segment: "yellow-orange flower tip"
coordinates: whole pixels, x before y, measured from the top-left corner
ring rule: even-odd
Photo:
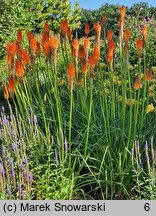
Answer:
[[[146,41],[147,33],[147,27],[145,25],[142,29],[142,33],[144,41]]]
[[[122,22],[123,20],[125,15],[126,7],[125,6],[121,6],[120,9],[120,16]]]

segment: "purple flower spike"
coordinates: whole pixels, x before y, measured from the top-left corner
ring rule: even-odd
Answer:
[[[5,112],[5,109],[3,105],[2,107],[2,111]]]
[[[10,196],[11,195],[11,191],[9,186],[7,186],[6,193]]]
[[[4,178],[5,174],[4,168],[2,162],[0,165],[0,173]]]
[[[33,177],[32,173],[29,173],[29,182],[31,186],[33,181]]]
[[[29,116],[28,119],[28,123],[30,126],[31,121]]]
[[[131,156],[134,157],[134,149],[132,148],[131,152]]]
[[[65,145],[65,151],[67,155],[68,149],[68,145],[67,138],[65,138],[64,147]]]
[[[143,166],[141,158],[139,158],[139,161],[140,169],[143,169]]]
[[[29,111],[31,112],[29,113],[32,113],[32,109],[31,106]]]
[[[146,140],[145,149],[146,150],[148,150],[148,144]]]
[[[28,164],[28,159],[26,155],[24,158],[24,162],[27,166]]]
[[[16,144],[14,143],[12,143],[12,148],[14,152],[18,152],[18,148]]]
[[[55,150],[55,161],[58,162],[58,157],[56,149]]]
[[[38,120],[36,115],[34,115],[34,125],[37,125],[38,124]]]

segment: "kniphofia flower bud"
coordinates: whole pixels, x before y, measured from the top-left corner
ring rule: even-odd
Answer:
[[[88,36],[90,32],[90,27],[88,23],[86,23],[85,26],[85,34],[88,38]]]

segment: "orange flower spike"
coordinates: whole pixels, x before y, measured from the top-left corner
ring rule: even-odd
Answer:
[[[102,22],[104,26],[104,28],[106,28],[106,24],[107,18],[105,15],[102,17]]]
[[[127,7],[124,6],[120,7],[120,21],[123,22],[124,20],[124,19],[126,8]]]
[[[68,20],[63,20],[62,22],[61,20],[60,27],[61,33],[63,33],[63,36],[67,36],[66,35],[68,31]]]
[[[108,49],[113,51],[113,53],[116,47],[115,43],[112,39],[111,41],[108,41]]]
[[[15,70],[16,76],[20,78],[23,77],[24,73],[23,65],[22,64],[20,60],[16,60],[15,63]]]
[[[142,52],[143,48],[143,40],[141,38],[137,38],[136,42],[136,46],[139,57],[141,57]]]
[[[79,42],[77,38],[73,40],[72,45],[73,49],[75,49],[75,51],[78,51],[79,47]]]
[[[94,22],[94,29],[97,34],[100,34],[101,32],[101,27],[99,23],[100,22],[96,22],[95,24]]]
[[[41,51],[40,44],[41,43],[37,42],[36,50],[36,54],[39,55],[40,55]]]
[[[68,71],[68,78],[70,82],[74,80],[75,76],[75,72],[74,63],[70,63],[72,64],[69,64]]]
[[[82,75],[80,70],[78,73],[78,86],[82,86],[83,84]]]
[[[79,57],[81,60],[85,59],[85,51],[84,46],[80,45],[79,50]]]
[[[12,75],[9,77],[8,88],[8,90],[12,98],[14,96],[15,88],[14,79]]]
[[[109,50],[107,56],[107,60],[110,64],[112,67],[113,61],[113,50]]]
[[[85,28],[84,32],[85,30],[85,34],[88,38],[88,36],[90,32],[90,27],[88,23],[85,24]]]
[[[72,40],[72,33],[70,27],[68,27],[67,35],[68,37],[69,42],[73,41]]]
[[[73,51],[71,53],[73,58],[75,59],[76,55],[75,49],[73,49],[73,46],[71,51]]]
[[[45,31],[42,36],[42,47],[43,45],[47,40],[47,35]]]
[[[7,58],[8,70],[11,71],[12,67],[12,62],[13,58],[12,55],[9,54],[11,53],[7,54]]]
[[[29,54],[27,50],[23,50],[23,58],[22,59],[25,66],[28,67],[30,63],[30,59]]]
[[[35,38],[33,38],[35,37],[31,38],[30,42],[30,46],[33,56],[35,54],[37,46],[37,42]]]
[[[100,51],[98,46],[96,45],[94,45],[94,50],[93,55],[94,53],[94,59],[96,62],[99,61],[100,57]]]
[[[89,50],[90,48],[90,42],[88,38],[84,38],[84,46],[86,50]]]
[[[16,53],[17,47],[16,43],[7,43],[6,47],[6,51],[8,55],[9,54],[13,57],[14,57]]]
[[[147,27],[145,25],[142,29],[142,33],[144,41],[146,41],[147,35]]]
[[[152,79],[152,74],[151,70],[147,68],[146,73],[146,81],[151,81]]]
[[[17,49],[17,55],[18,59],[21,59],[23,55],[23,50],[21,46],[20,45]]]
[[[137,75],[135,79],[134,85],[134,89],[137,90],[141,87],[141,80],[139,75]]]
[[[29,30],[27,33],[27,37],[29,41],[30,43],[30,41],[33,37],[33,36]]]
[[[83,61],[82,64],[82,72],[85,74],[87,74],[87,66],[86,61]]]
[[[125,41],[128,45],[128,43],[130,39],[130,32],[129,28],[127,28],[124,34]]]
[[[6,51],[8,55],[10,52],[11,47],[11,43],[9,41],[6,45]]]
[[[17,42],[20,43],[22,42],[22,32],[20,28],[17,33]]]
[[[88,61],[90,68],[90,69],[94,69],[95,68],[95,64],[94,55],[92,55],[94,54],[90,55]]]
[[[49,40],[49,45],[51,49],[58,49],[59,43],[58,38],[56,37],[50,37]]]
[[[112,30],[109,30],[107,33],[107,37],[108,41],[112,41],[113,34]]]
[[[50,50],[49,41],[46,41],[43,46],[43,49],[45,57],[47,57],[49,54]]]
[[[9,96],[8,90],[5,82],[3,86],[4,99],[7,100],[8,100]]]
[[[50,32],[50,28],[47,20],[44,25],[44,28],[45,32],[49,33]]]

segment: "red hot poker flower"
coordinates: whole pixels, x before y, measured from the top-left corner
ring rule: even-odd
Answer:
[[[104,26],[104,28],[106,28],[106,24],[107,18],[105,15],[102,17],[102,22]]]
[[[124,34],[124,36],[126,44],[128,44],[128,43],[130,39],[130,32],[129,28],[127,28]]]
[[[21,61],[17,59],[15,62],[15,68],[16,76],[20,78],[23,77],[24,73],[23,65],[22,65]]]
[[[20,28],[17,33],[17,42],[20,43],[22,42],[22,32]]]
[[[12,98],[14,96],[15,88],[14,79],[12,75],[9,77],[8,90]]]
[[[93,55],[94,53],[94,59],[96,62],[99,61],[100,57],[100,51],[98,46],[96,45],[94,45],[94,50]]]
[[[30,42],[30,46],[33,56],[35,54],[37,46],[37,42],[34,36],[33,38],[31,38]]]
[[[107,33],[107,37],[108,41],[111,41],[113,36],[113,34],[112,30],[109,30]]]
[[[147,27],[145,25],[142,29],[142,33],[144,41],[146,41],[147,35]]]
[[[88,38],[88,36],[90,32],[90,27],[88,23],[86,23],[85,26],[85,34]]]
[[[50,32],[50,28],[47,20],[44,25],[44,28],[45,32],[49,33]]]
[[[152,73],[150,69],[148,68],[147,67],[146,74],[146,81],[151,81],[152,79]]]
[[[49,54],[50,50],[49,41],[46,41],[43,46],[43,49],[45,57],[47,57]]]
[[[3,86],[4,99],[8,100],[9,96],[8,90],[5,82]]]
[[[26,68],[28,68],[28,67],[30,63],[30,59],[29,54],[27,50],[23,50],[23,56],[22,60]]]
[[[36,50],[36,54],[39,55],[40,55],[41,50],[40,45],[40,44],[41,43],[37,42]]]
[[[143,48],[143,40],[141,38],[137,38],[136,42],[136,46],[139,57],[141,57],[142,52]]]
[[[124,20],[124,19],[126,8],[127,7],[124,6],[120,7],[120,21],[123,22]]]
[[[74,63],[70,63],[72,64],[69,64],[68,71],[68,78],[70,81],[74,80],[75,74],[75,72]]]

